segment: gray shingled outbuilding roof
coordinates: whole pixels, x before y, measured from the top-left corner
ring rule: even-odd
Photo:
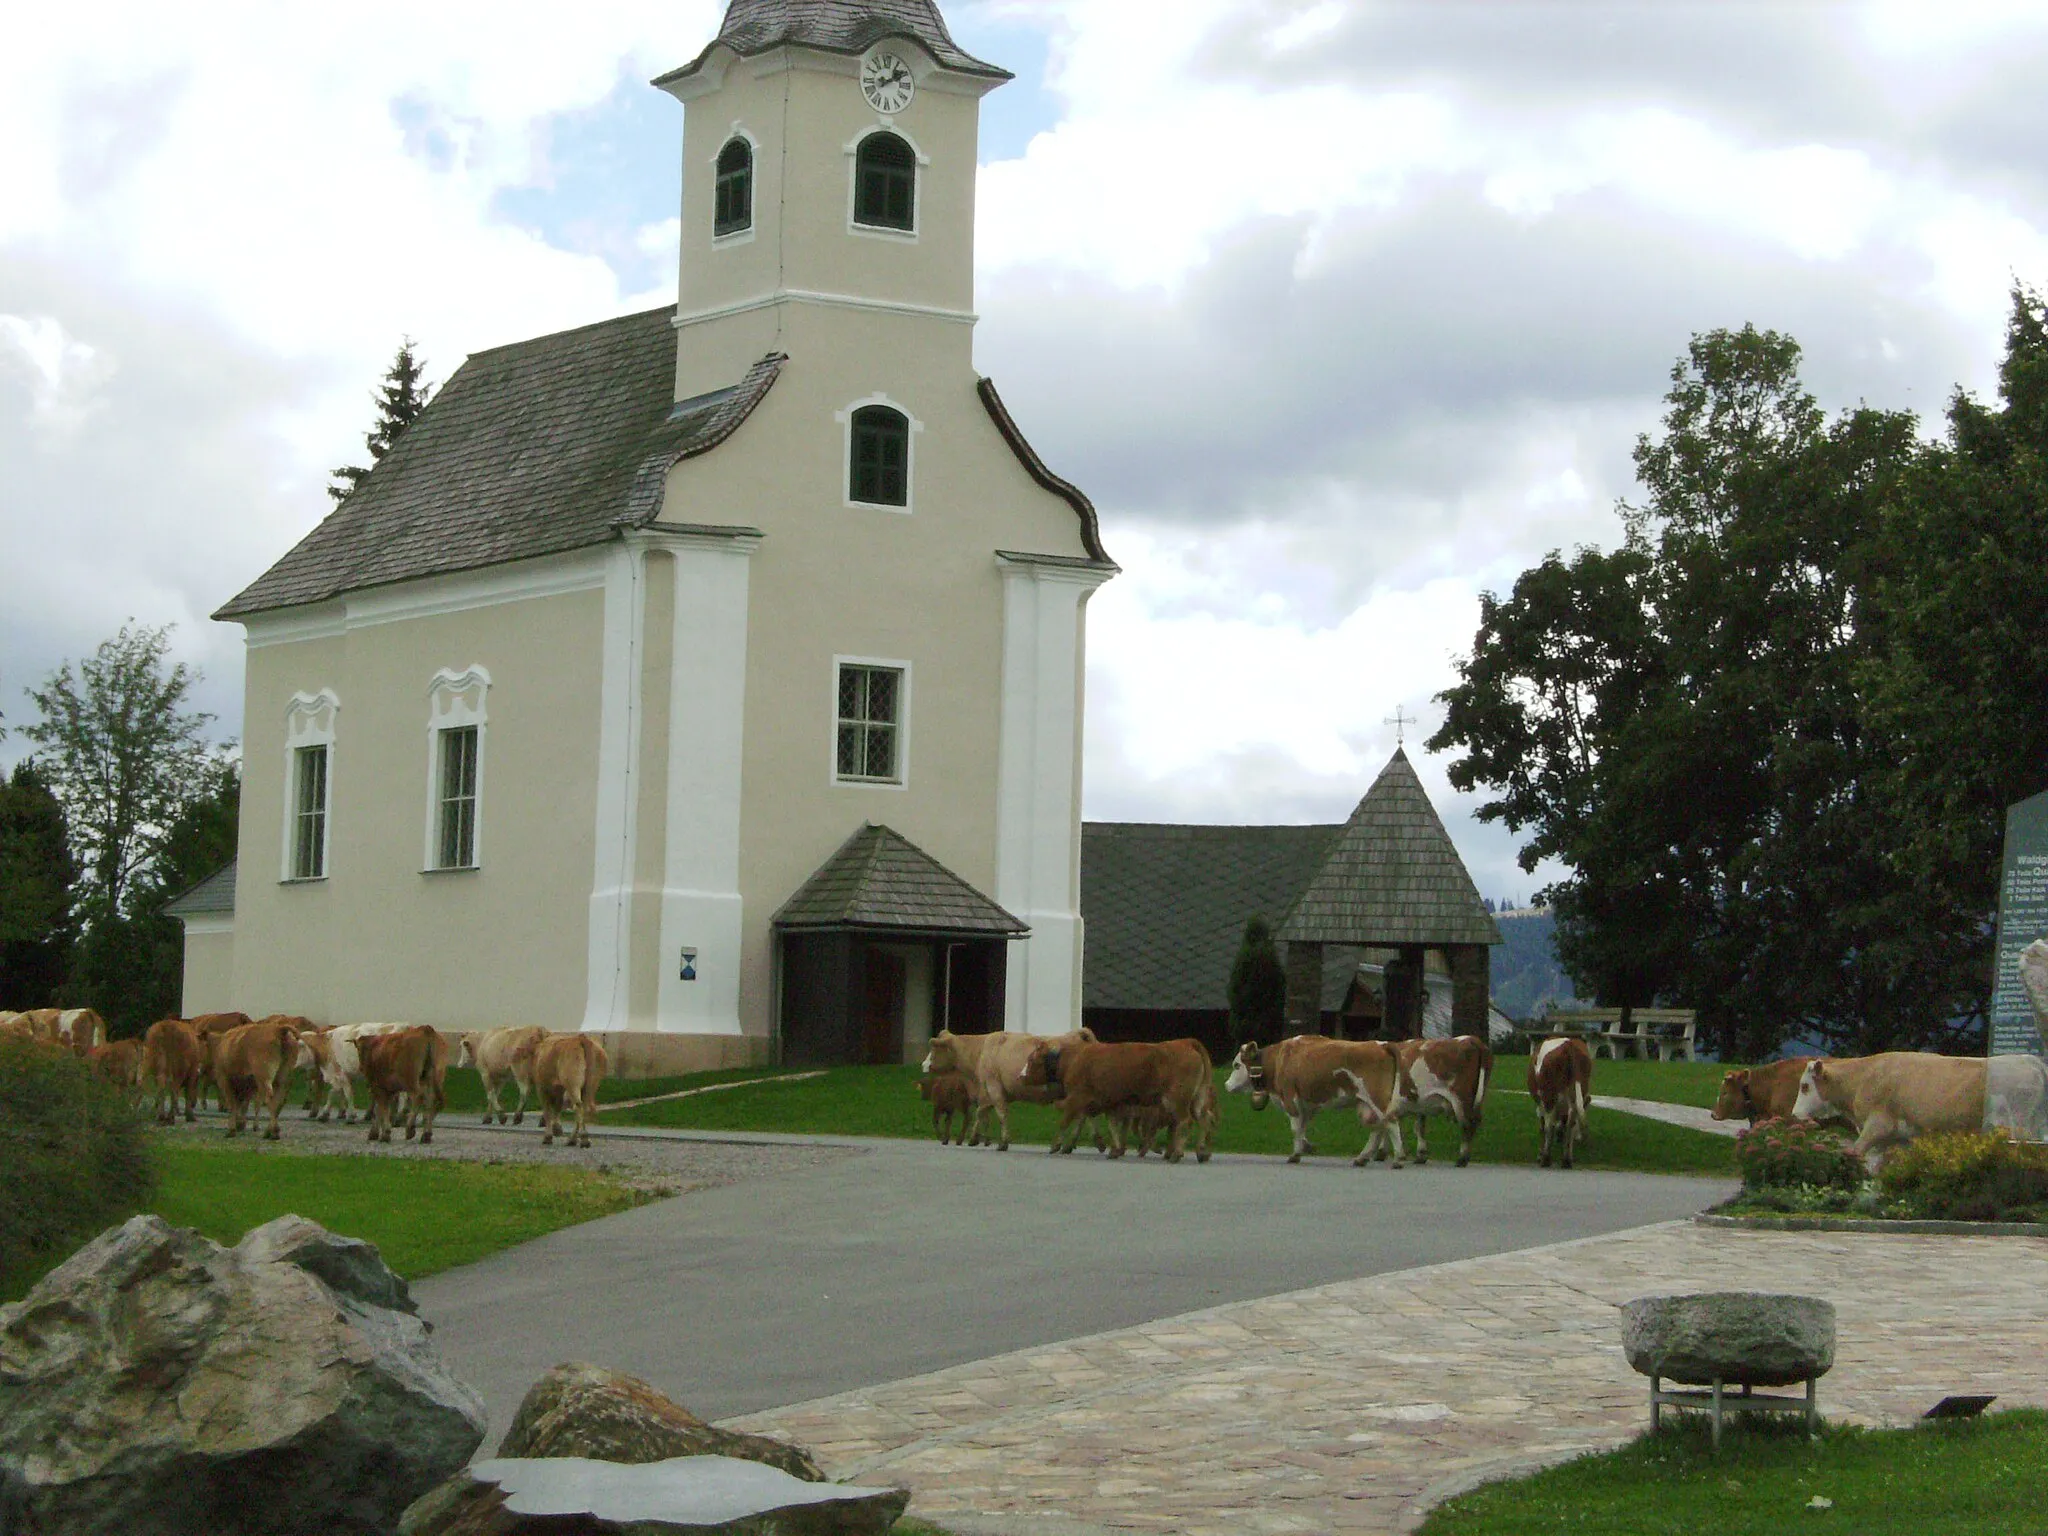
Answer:
[[[731,0],[717,38],[688,64],[655,78],[654,84],[661,87],[699,72],[713,48],[723,46],[746,58],[789,44],[840,54],[862,55],[879,40],[905,36],[919,43],[937,62],[948,69],[998,80],[1013,78],[1010,72],[966,53],[954,42],[934,0]]]
[[[1248,918],[1258,913],[1277,923],[1322,864],[1341,828],[1335,825],[1230,826],[1089,822],[1082,828],[1081,909],[1085,924],[1084,1007],[1157,1010],[1220,1010],[1227,1006],[1227,980]],[[1326,979],[1338,986],[1338,965],[1325,965]]]
[[[772,921],[781,928],[813,931],[855,929],[1023,937],[1030,928],[901,835],[883,825],[868,823],[851,836],[777,912]]]
[[[672,308],[663,308],[473,354],[351,495],[269,570],[215,613],[217,620],[317,602],[388,583],[485,567],[590,546],[658,516],[666,473],[679,460],[709,451],[731,435],[771,388],[785,357],[770,353],[730,387],[678,403],[673,400],[675,353]]]
[[[1503,939],[1403,750],[1397,749],[1331,847],[1324,862],[1275,933],[1280,941],[1373,946],[1503,943]]]
[[[230,862],[166,904],[164,911],[174,917],[232,915],[235,910],[237,862]]]

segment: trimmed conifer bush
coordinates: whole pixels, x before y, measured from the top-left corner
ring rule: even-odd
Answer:
[[[155,1176],[144,1115],[125,1090],[110,1082],[69,1051],[11,1037],[0,1037],[0,1297],[14,1294],[24,1281],[109,1225],[146,1206],[154,1191]]]

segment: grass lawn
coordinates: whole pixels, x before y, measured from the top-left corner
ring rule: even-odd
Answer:
[[[1723,1077],[1730,1067],[1720,1062],[1659,1062],[1633,1059],[1609,1060],[1602,1058],[1593,1063],[1593,1089],[1594,1093],[1713,1108]],[[1522,1058],[1512,1058],[1521,1069],[1503,1064],[1507,1086],[1522,1087],[1526,1079],[1526,1066],[1521,1066]]]
[[[846,1067],[801,1081],[773,1082],[602,1114],[600,1123],[719,1130],[923,1138],[931,1136],[930,1111],[916,1093],[917,1070],[910,1067]],[[1590,1114],[1590,1140],[1581,1147],[1580,1166],[1638,1171],[1733,1175],[1732,1145],[1727,1139],[1597,1108]],[[1475,1162],[1534,1164],[1539,1140],[1534,1105],[1523,1093],[1489,1094],[1485,1121],[1474,1148]],[[1285,1155],[1291,1144],[1287,1120],[1276,1108],[1254,1113],[1246,1097],[1220,1093],[1223,1072],[1218,1072],[1222,1118],[1216,1150]],[[1325,1112],[1311,1131],[1318,1155],[1354,1156],[1365,1140],[1354,1111]],[[1058,1113],[1052,1106],[1017,1105],[1011,1111],[1012,1142],[1042,1146],[1049,1143]],[[1447,1121],[1432,1122],[1432,1155],[1446,1161],[1455,1155],[1455,1134]],[[1503,1061],[1503,1087],[1519,1086],[1523,1064],[1518,1057]]]
[[[621,1211],[651,1198],[609,1177],[578,1168],[339,1155],[307,1155],[160,1144],[154,1150],[160,1173],[158,1193],[146,1208],[174,1225],[191,1227],[224,1244],[234,1244],[249,1230],[285,1213],[301,1214],[336,1232],[374,1242],[388,1266],[408,1281],[469,1262],[551,1231]],[[0,1301],[17,1300],[62,1254],[38,1270],[10,1277]]]
[[[1711,1451],[1704,1422],[1643,1438],[1615,1452],[1593,1455],[1525,1477],[1489,1485],[1439,1506],[1421,1528],[1421,1536],[1531,1536],[1563,1530],[1593,1536],[1771,1536],[1790,1530],[1830,1530],[1862,1536],[1998,1536],[2039,1527],[2042,1467],[2048,1464],[2048,1412],[2019,1410],[1898,1430],[1830,1429],[1816,1441],[1788,1428],[1731,1431],[1718,1458]],[[1811,1508],[1815,1496],[1832,1501],[1832,1509]]]

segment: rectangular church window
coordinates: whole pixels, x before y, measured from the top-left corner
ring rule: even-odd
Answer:
[[[440,731],[440,758],[439,830],[437,867],[444,869],[472,868],[476,863],[477,783],[479,729],[474,725]]]
[[[839,670],[836,775],[845,781],[893,783],[901,779],[899,750],[903,672],[894,668],[842,664]]]
[[[312,880],[325,878],[326,833],[328,806],[328,747],[324,744],[298,748],[294,752],[294,831],[291,869],[293,879]]]

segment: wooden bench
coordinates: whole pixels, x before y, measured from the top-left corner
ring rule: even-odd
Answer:
[[[1604,1051],[1612,1060],[1627,1056],[1647,1059],[1653,1051],[1659,1061],[1696,1060],[1696,1010],[1630,1007],[1561,1010],[1550,1013],[1542,1023],[1548,1033],[1574,1035],[1587,1041],[1597,1057]]]

